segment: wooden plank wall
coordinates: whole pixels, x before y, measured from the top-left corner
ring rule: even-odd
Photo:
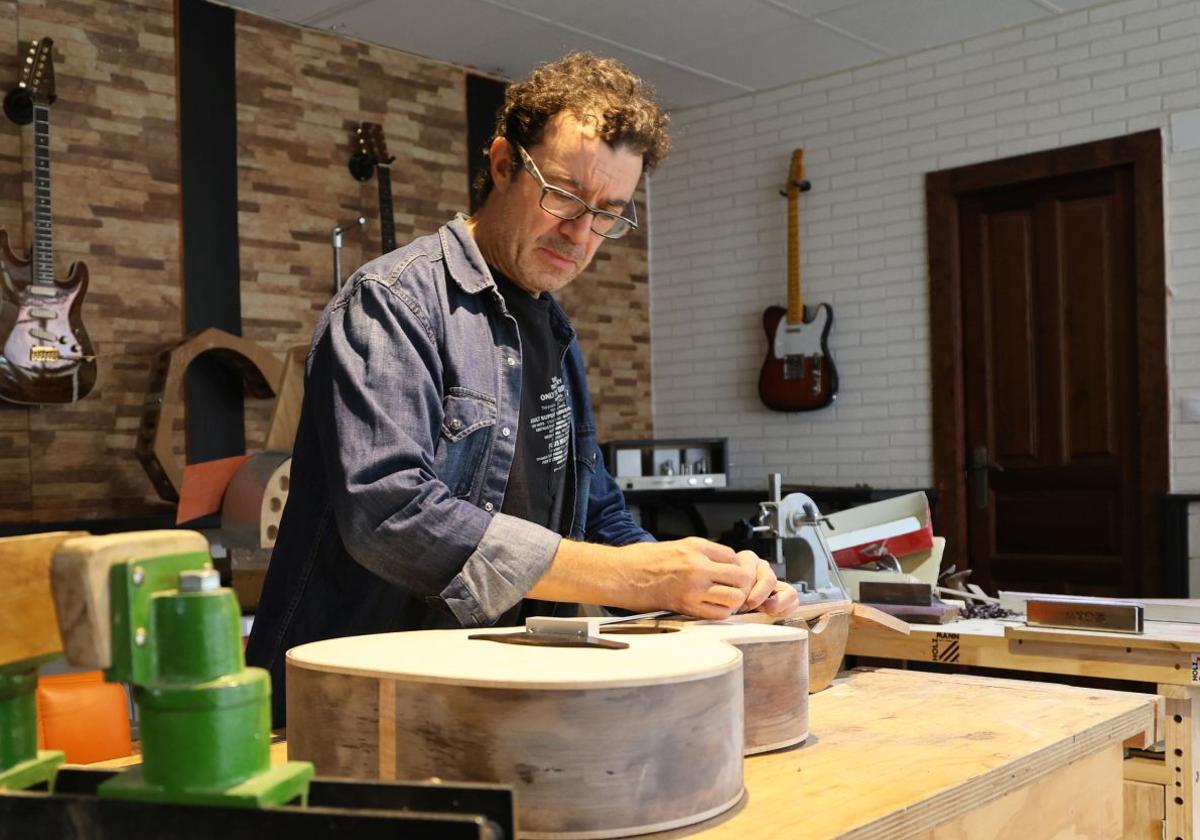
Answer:
[[[132,453],[154,350],[182,337],[179,167],[176,111],[174,3],[170,0],[0,0],[0,95],[16,84],[19,54],[31,38],[54,37],[58,100],[51,112],[56,264],[61,277],[71,260],[86,259],[92,277],[83,316],[98,349],[101,373],[96,391],[76,405],[32,409],[0,404],[0,522],[126,517],[171,509],[158,498]],[[376,182],[361,184],[349,176],[350,132],[362,119],[382,123],[391,154],[397,242],[430,232],[467,204],[465,79],[460,68],[237,12],[239,237],[243,333],[281,356],[289,346],[308,343],[318,316],[333,290],[330,230],[362,214],[368,218],[367,234],[347,234],[343,255],[344,274],[379,251]],[[603,247],[594,266],[561,295],[587,354],[600,439],[651,436],[649,294],[645,236],[640,233]],[[29,241],[32,133],[0,118],[0,223],[23,249]],[[251,451],[263,446],[270,405],[247,400],[247,445]]]

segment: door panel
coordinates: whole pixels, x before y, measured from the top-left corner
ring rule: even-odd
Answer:
[[[1133,298],[1136,280],[1131,257],[1131,174],[1127,168],[1116,167],[962,196],[959,205],[960,219],[966,451],[975,455],[973,491],[967,518],[972,560],[984,588],[1106,593],[1120,590],[1136,578],[1139,512],[1136,500],[1136,357]],[[987,475],[986,492],[978,473]]]

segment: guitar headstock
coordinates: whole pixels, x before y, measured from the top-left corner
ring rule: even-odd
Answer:
[[[797,197],[799,193],[811,190],[811,184],[804,178],[804,149],[797,148],[792,153],[786,192],[787,197],[792,198]]]
[[[389,156],[381,124],[367,122],[361,122],[358,132],[365,152],[374,159],[377,164],[388,165],[394,160],[394,156]]]
[[[32,42],[21,71],[18,87],[27,90],[34,102],[47,105],[52,104],[56,98],[52,51],[53,41],[48,37],[44,37],[37,41]]]

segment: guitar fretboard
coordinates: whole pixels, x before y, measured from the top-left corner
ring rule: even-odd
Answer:
[[[53,266],[51,194],[49,148],[50,141],[49,128],[49,108],[44,105],[34,105],[34,151],[33,254],[34,270],[32,280],[33,285],[54,288],[54,270]]]
[[[396,248],[395,229],[390,179],[390,165],[382,163],[378,163],[377,170],[381,232],[382,251],[385,255]]]
[[[798,230],[799,223],[798,200],[799,186],[790,184],[788,191],[788,291],[787,322],[794,325],[803,323],[803,301],[800,284],[800,250]]]

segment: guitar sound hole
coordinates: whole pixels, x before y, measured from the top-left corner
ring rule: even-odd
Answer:
[[[602,626],[599,631],[603,634],[661,634],[678,632],[679,628],[666,626],[652,625],[619,625],[617,626]]]

